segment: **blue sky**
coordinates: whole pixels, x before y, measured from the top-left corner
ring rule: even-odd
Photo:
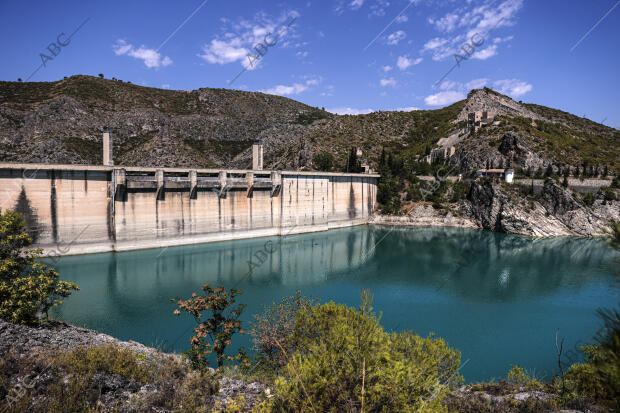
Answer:
[[[101,1],[0,1],[0,30],[4,39],[0,80],[54,81],[73,74],[106,75],[144,86],[188,90],[204,87],[230,88],[279,94],[338,113],[364,113],[372,110],[429,109],[441,107],[463,98],[469,89],[486,85],[520,100],[557,108],[618,128],[620,124],[619,98],[620,38],[620,0],[355,0],[270,2],[253,0]],[[441,82],[437,83],[456,63],[458,54],[459,63]],[[68,41],[68,36],[84,22],[83,26]]]

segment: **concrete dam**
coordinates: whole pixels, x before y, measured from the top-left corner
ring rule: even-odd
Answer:
[[[0,163],[0,208],[15,210],[24,216],[28,230],[35,242],[48,256],[142,249],[236,239],[312,232],[366,223],[375,207],[378,175],[371,173],[360,174],[292,171],[263,171],[261,158],[259,168],[251,170],[234,170],[126,167],[107,165],[97,166]]]

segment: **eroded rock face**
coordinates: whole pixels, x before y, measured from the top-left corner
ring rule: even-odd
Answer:
[[[517,135],[508,131],[502,136],[498,151],[508,159],[512,159],[513,164],[516,165],[527,168],[536,168],[544,166],[544,161],[524,143],[522,139]]]
[[[473,216],[480,224],[483,228],[493,230],[501,230],[501,213],[505,202],[505,198],[502,193],[498,184],[488,181],[482,183],[478,182],[473,182],[468,198],[471,204],[470,209]]]
[[[572,231],[580,235],[593,236],[603,234],[608,232],[609,223],[617,218],[617,212],[618,208],[616,202],[611,202],[610,215],[604,214],[604,210],[596,211],[595,209],[584,207],[575,200],[570,190],[558,186],[552,179],[546,179],[541,196],[540,203],[552,214],[556,217],[568,228]],[[615,216],[612,211],[616,212]]]
[[[598,200],[595,209],[585,207],[577,202],[573,197],[570,191],[559,186],[552,180],[547,180],[540,196],[536,200],[526,199],[510,188],[505,188],[501,183],[488,180],[480,180],[472,183],[472,187],[468,196],[469,206],[468,210],[469,216],[483,228],[500,232],[539,236],[571,235],[592,236],[602,235],[609,232],[609,223],[618,217],[618,201],[608,203],[604,206]]]

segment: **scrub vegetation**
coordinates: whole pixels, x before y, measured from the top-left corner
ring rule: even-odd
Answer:
[[[78,346],[62,351],[41,347],[22,355],[5,344],[0,365],[0,399],[6,402],[5,412],[98,412],[102,411],[163,412],[255,411],[262,412],[534,412],[568,410],[611,412],[620,410],[620,314],[614,310],[600,310],[603,326],[594,342],[581,347],[585,361],[563,367],[561,341],[558,347],[559,373],[550,381],[542,381],[519,366],[513,366],[503,380],[464,385],[460,371],[460,352],[433,335],[422,337],[411,331],[388,332],[381,325],[381,314],[374,311],[372,294],[364,289],[357,308],[331,302],[321,303],[300,293],[275,302],[256,315],[250,328],[255,354],[250,358],[244,351],[232,358],[224,352],[236,335],[244,333],[239,317],[245,306],[235,303],[241,291],[204,285],[202,295],[194,294],[188,300],[174,299],[180,309],[192,315],[198,324],[190,341],[193,349],[182,356],[161,353],[154,350],[139,352],[130,343]],[[27,250],[31,243],[18,214],[7,212],[0,214],[1,244],[2,318],[13,323],[39,326],[47,321],[49,329],[57,328],[58,324],[41,316],[49,306],[61,303],[55,296],[64,296],[74,286],[57,280],[58,274],[36,262],[39,253]],[[31,290],[14,289],[12,282],[17,279],[35,282],[35,291],[41,278],[54,287],[42,290],[49,294],[26,300],[19,295]],[[252,399],[238,392],[232,398],[219,391],[234,378],[260,389]],[[465,189],[453,188],[455,194]]]

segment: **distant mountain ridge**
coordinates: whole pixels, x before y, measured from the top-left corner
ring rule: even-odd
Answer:
[[[507,132],[517,137],[516,144],[535,154],[528,159],[538,159],[536,166],[598,164],[617,171],[620,167],[620,131],[561,111],[533,104],[522,104],[489,89],[472,90],[466,99],[441,109],[405,112],[376,112],[364,115],[336,115],[287,98],[257,92],[204,88],[192,91],[179,91],[150,88],[119,81],[78,75],[55,82],[0,82],[0,161],[81,164],[98,164],[102,162],[101,143],[103,127],[111,127],[113,131],[115,165],[247,168],[251,163],[251,142],[261,138],[265,144],[265,168],[313,169],[313,156],[320,152],[330,152],[334,157],[337,168],[344,164],[351,146],[363,148],[363,159],[375,165],[383,148],[406,161],[416,161],[441,139],[464,130],[468,112],[487,109],[497,114],[498,124],[485,127],[473,134],[462,135],[456,147],[462,167],[481,168],[490,159],[498,162],[514,156],[514,148],[509,151],[501,145]]]

